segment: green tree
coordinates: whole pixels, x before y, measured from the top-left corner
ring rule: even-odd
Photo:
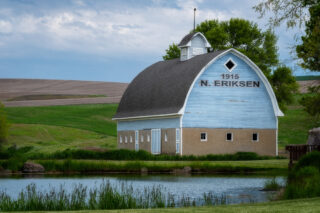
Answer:
[[[271,77],[271,83],[279,104],[280,108],[285,110],[286,108],[286,104],[291,104],[294,100],[294,93],[297,92],[298,88],[298,84],[296,82],[295,78],[292,74],[291,69],[285,66],[281,66],[276,69]]]
[[[163,58],[164,60],[168,60],[176,58],[179,58],[180,56],[180,50],[177,45],[173,43],[171,46],[170,44],[168,49],[166,49],[166,55],[163,56]]]
[[[4,111],[4,106],[0,101],[0,143],[2,143],[6,141],[8,136],[8,132],[9,126],[6,116],[5,109]]]
[[[319,4],[309,8],[310,18],[306,23],[306,29],[305,31],[306,35],[302,36],[301,39],[302,43],[296,46],[296,48],[297,56],[303,60],[303,61],[300,65],[304,68],[319,72],[320,70],[320,2]]]
[[[253,8],[260,13],[261,17],[264,17],[269,10],[274,14],[270,19],[270,26],[279,26],[282,22],[286,21],[288,28],[293,27],[299,24],[299,28],[305,22],[305,35],[301,36],[301,43],[296,46],[296,51],[298,58],[302,59],[302,63],[298,64],[302,67],[319,73],[320,69],[320,0],[265,0]],[[320,94],[318,90],[313,95],[305,95],[300,101],[306,111],[311,115],[319,119],[320,109]]]
[[[318,91],[318,93],[310,95],[306,95],[301,98],[300,103],[304,108],[304,110],[314,117],[314,118],[316,122],[316,126],[319,125],[320,117],[320,94]]]
[[[288,28],[293,27],[299,24],[300,28],[305,23],[305,35],[301,36],[301,43],[296,46],[296,51],[298,58],[302,59],[301,67],[308,69],[312,71],[320,71],[320,0],[266,0],[253,7],[259,13],[261,18],[266,16],[267,12],[273,13],[269,20],[272,27],[279,26],[282,22],[286,21]]]

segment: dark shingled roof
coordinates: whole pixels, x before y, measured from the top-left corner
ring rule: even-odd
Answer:
[[[179,46],[184,46],[188,44],[188,43],[197,32],[192,32],[188,34],[184,37],[183,38],[178,45]]]
[[[186,97],[189,89],[192,83],[202,68],[218,55],[226,50],[199,55],[185,61],[180,61],[180,59],[176,59],[158,62],[150,66],[140,73],[129,85],[122,97],[116,114],[114,118],[120,118],[166,114],[178,113],[183,106]]]

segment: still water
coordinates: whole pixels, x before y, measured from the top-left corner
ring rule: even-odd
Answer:
[[[187,196],[191,198],[202,198],[204,193],[212,193],[218,196],[226,196],[228,200],[228,203],[239,203],[262,202],[268,201],[273,196],[274,192],[261,191],[263,188],[266,181],[271,179],[273,177],[255,176],[175,176],[165,175],[129,176],[115,176],[59,176],[54,177],[50,176],[36,177],[22,177],[14,178],[0,177],[0,191],[4,191],[13,198],[16,198],[21,191],[25,189],[28,184],[35,184],[38,190],[44,192],[48,191],[52,188],[60,189],[61,184],[65,190],[70,192],[74,186],[81,184],[89,189],[98,188],[103,181],[108,181],[115,186],[119,186],[123,183],[130,185],[135,189],[142,189],[145,187],[161,186],[165,192],[169,192],[176,197]],[[283,184],[285,180],[284,177],[277,177],[277,182]]]

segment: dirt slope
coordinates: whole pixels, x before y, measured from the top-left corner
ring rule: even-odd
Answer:
[[[118,103],[128,84],[126,83],[107,82],[85,81],[63,80],[53,80],[31,79],[0,79],[0,101],[7,106],[35,106],[58,105],[83,104],[110,103]],[[23,96],[38,95],[58,95],[56,94],[63,95],[63,94],[70,95],[98,95],[106,97],[75,98],[59,99],[37,100],[31,100],[9,101],[10,99]]]

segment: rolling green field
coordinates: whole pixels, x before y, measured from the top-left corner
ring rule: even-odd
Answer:
[[[266,203],[252,204],[226,205],[209,207],[202,207],[180,208],[153,209],[139,209],[117,210],[103,210],[91,211],[87,210],[81,211],[72,211],[73,212],[77,212],[82,213],[86,212],[95,213],[121,213],[119,212],[130,213],[147,212],[156,213],[169,213],[173,212],[178,213],[195,213],[193,212],[206,213],[216,212],[225,213],[270,213],[268,212],[277,213],[296,212],[303,213],[320,212],[320,198],[301,199],[281,201],[269,202]],[[52,213],[58,212],[60,211],[49,211]],[[63,212],[67,213],[71,213],[71,211],[65,211]]]
[[[112,117],[115,113],[117,108],[117,104],[95,104],[93,105],[48,106],[38,107],[10,107],[6,108],[8,118],[11,124],[9,141],[5,145],[5,147],[11,146],[15,143],[18,147],[27,146],[34,146],[33,151],[43,152],[47,153],[68,148],[89,148],[116,149],[116,122],[112,121]],[[304,144],[308,136],[308,130],[314,127],[315,123],[312,117],[307,114],[302,108],[297,101],[301,96],[296,94],[296,100],[294,104],[288,106],[288,110],[284,112],[285,116],[279,118],[279,148],[283,150],[286,144]]]
[[[59,106],[31,107],[11,107],[6,108],[7,116],[11,124],[8,141],[4,145],[6,148],[15,144],[19,147],[28,146],[33,146],[32,152],[36,152],[51,153],[60,150],[77,148],[86,149],[116,149],[116,123],[112,121],[112,117],[116,110],[117,105],[113,104],[99,104],[95,105],[81,105]]]
[[[297,76],[295,77],[297,81],[313,80],[320,80],[320,76]]]

